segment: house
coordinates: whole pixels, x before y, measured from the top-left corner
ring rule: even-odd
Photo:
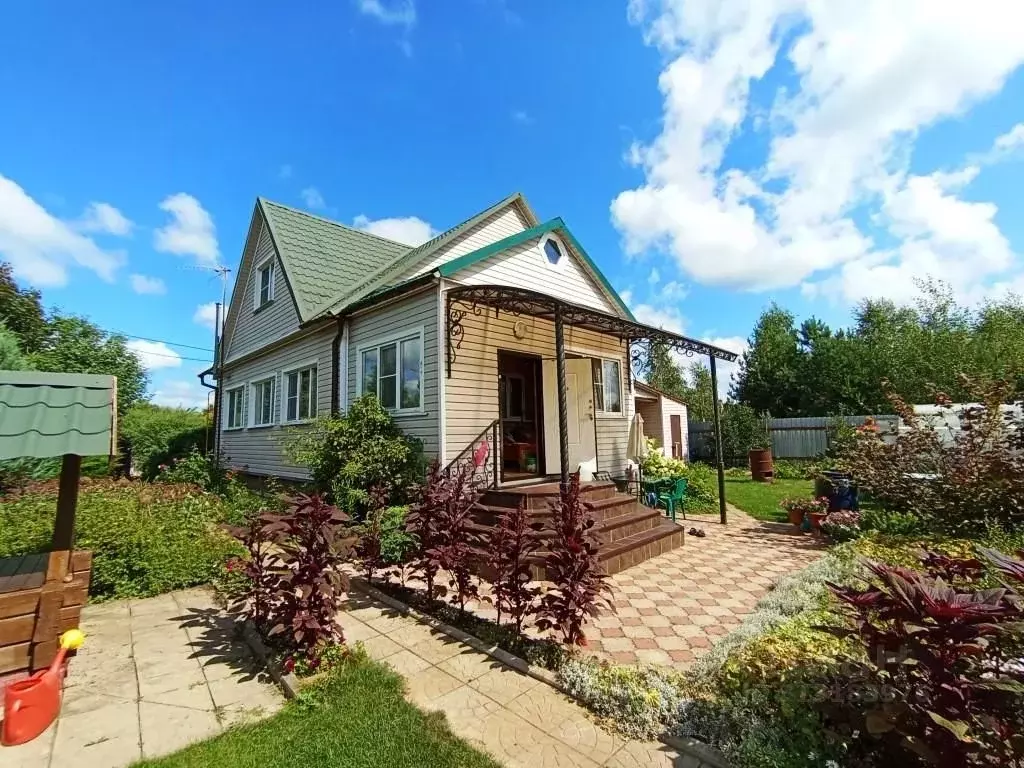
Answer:
[[[643,420],[643,429],[646,437],[653,439],[663,455],[669,458],[688,458],[687,405],[642,381],[635,381],[634,386],[635,411],[640,414]]]
[[[636,408],[654,407],[664,415],[659,435],[674,444],[685,439],[685,407],[635,382],[631,368],[643,365],[653,343],[724,360],[735,360],[731,352],[639,323],[561,218],[540,221],[522,194],[513,194],[414,248],[261,198],[256,203],[223,330],[219,447],[231,468],[251,474],[303,480],[306,470],[289,462],[282,449],[282,435],[322,414],[344,411],[361,394],[374,392],[404,431],[420,439],[427,454],[449,464],[485,440],[491,445],[487,484],[494,488],[582,470],[583,480],[624,474],[630,426]]]

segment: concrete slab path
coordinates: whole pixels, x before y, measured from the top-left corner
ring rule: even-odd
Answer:
[[[284,697],[268,677],[254,669],[247,647],[233,637],[233,623],[215,605],[208,590],[196,589],[139,600],[126,600],[86,607],[81,617],[86,643],[69,665],[61,717],[47,732],[26,746],[0,748],[0,765],[4,768],[46,768],[64,766],[79,768],[120,768],[141,759],[163,755],[218,734],[233,724],[267,716],[282,706]]]
[[[588,768],[699,768],[705,764],[691,755],[682,755],[662,743],[631,741],[605,730],[595,722],[588,711],[545,683],[511,669],[491,657],[361,594],[352,594],[347,610],[338,615],[349,643],[361,642],[370,656],[392,667],[407,679],[407,699],[426,711],[438,710],[444,713],[453,732],[489,754],[509,768],[567,767]]]

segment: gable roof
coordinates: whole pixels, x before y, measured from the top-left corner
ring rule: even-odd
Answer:
[[[517,204],[526,217],[529,223],[536,225],[537,219],[522,193],[517,192],[506,197],[415,248],[408,248],[402,253],[325,308],[321,314],[333,314],[371,295],[405,281],[410,273],[429,259],[437,251],[499,211],[513,204]]]
[[[627,319],[637,320],[610,283],[559,216],[548,221],[501,240],[489,244],[472,252],[440,265],[437,270],[442,277],[450,277],[459,271],[482,261],[498,253],[537,238],[549,232],[557,232],[567,241],[582,260],[586,269],[604,291],[607,296]]]
[[[688,407],[688,404],[678,398],[668,394],[661,390],[654,387],[647,383],[640,380],[634,380],[634,386],[639,390],[645,390],[653,395],[662,397],[675,403]]]
[[[409,251],[409,246],[259,197],[256,205],[264,217],[297,306],[301,323],[313,318],[342,294],[349,292],[349,287],[362,281],[367,272],[392,263],[401,255]]]

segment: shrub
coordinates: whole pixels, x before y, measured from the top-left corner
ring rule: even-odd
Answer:
[[[929,527],[956,535],[977,535],[990,521],[1010,529],[1024,524],[1024,422],[1016,411],[1005,411],[1000,407],[1011,398],[1012,386],[1005,384],[981,384],[961,376],[962,384],[978,403],[958,410],[959,429],[940,431],[932,421],[918,417],[911,406],[892,393],[888,397],[906,427],[893,436],[882,436],[872,422],[857,430],[856,437],[843,453],[842,461],[860,485],[880,507],[921,518]],[[941,393],[935,398],[941,414],[950,414],[952,403]]]
[[[411,508],[406,518],[406,531],[415,543],[411,556],[412,573],[419,575],[425,581],[427,600],[433,600],[437,594],[435,581],[441,565],[435,556],[436,548],[441,545],[443,533],[441,527],[447,493],[446,487],[447,479],[438,461],[434,460],[429,468],[426,482],[419,492],[419,499]]]
[[[538,532],[531,525],[525,504],[522,500],[516,508],[502,513],[490,533],[485,545],[493,572],[492,586],[497,616],[497,623],[501,625],[503,612],[509,614],[516,633],[522,633],[524,620],[536,612],[536,602],[541,590],[532,581],[531,559],[540,547]]]
[[[882,534],[894,536],[911,536],[923,533],[926,529],[923,520],[918,516],[909,512],[900,512],[869,507],[861,510],[860,528],[865,531],[875,531]]]
[[[599,543],[594,532],[595,520],[580,499],[579,473],[574,473],[568,486],[561,489],[559,500],[552,505],[553,535],[545,562],[547,577],[553,586],[542,596],[537,627],[542,630],[553,629],[560,633],[564,643],[572,645],[587,645],[582,626],[587,618],[599,615],[601,610],[610,608],[611,589],[598,560]]]
[[[874,701],[863,707],[855,679],[849,707],[859,729],[872,735],[881,749],[899,759],[894,746],[903,750],[903,761],[919,759],[940,766],[1017,765],[1024,756],[1024,672],[1018,660],[1024,643],[1024,603],[1008,584],[1024,584],[1024,563],[988,550],[987,555],[1009,586],[992,589],[950,585],[941,576],[971,579],[982,570],[977,560],[958,560],[930,553],[923,560],[928,573],[872,562],[866,564],[875,578],[865,588],[831,585],[832,591],[845,606],[854,629],[833,631],[850,633],[862,642],[867,660],[861,667],[863,684],[887,693],[880,705]]]
[[[688,510],[709,509],[717,504],[717,478],[714,468],[707,464],[699,462],[688,463],[682,460],[663,456],[652,439],[647,438],[648,451],[641,464],[644,477],[686,478],[687,482],[686,506]]]
[[[645,438],[647,452],[641,462],[641,467],[645,477],[681,477],[687,468],[687,463],[681,459],[665,456],[652,438]]]
[[[319,417],[313,424],[294,428],[285,443],[286,452],[292,461],[308,468],[318,489],[358,518],[362,518],[369,505],[368,489],[379,487],[386,490],[389,505],[405,503],[410,488],[422,480],[423,461],[421,444],[416,440],[405,436],[388,413],[373,395],[366,395],[353,402],[344,416]]]
[[[94,552],[90,592],[93,599],[145,597],[209,582],[217,574],[226,558],[239,552],[238,545],[216,528],[218,524],[235,517],[235,510],[218,497],[190,487],[107,480],[82,482],[76,517],[76,547]],[[54,480],[0,504],[0,558],[49,550],[55,516],[57,485]]]
[[[229,532],[244,544],[249,554],[247,573],[251,575],[248,592],[242,596],[237,608],[269,637],[278,641],[290,656],[308,661],[318,659],[332,645],[344,641],[342,630],[336,619],[349,580],[341,568],[351,554],[354,539],[346,536],[350,517],[318,496],[298,495],[290,500],[288,510],[282,514],[264,513],[255,524],[245,528],[231,527]]]
[[[119,425],[120,438],[131,456],[132,463],[145,479],[153,479],[159,474],[161,465],[171,465],[174,461],[195,453],[201,455],[212,442],[210,417],[204,412],[190,409],[160,407],[149,403],[137,403],[127,410]]]
[[[823,532],[836,542],[848,541],[857,537],[860,533],[860,523],[861,515],[858,511],[850,510],[838,510],[827,515],[821,524]]]

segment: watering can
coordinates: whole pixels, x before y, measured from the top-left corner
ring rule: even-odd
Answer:
[[[56,718],[60,710],[64,662],[67,652],[79,648],[84,641],[84,635],[78,628],[63,632],[60,638],[60,648],[49,668],[39,671],[27,679],[11,683],[5,688],[4,695],[5,718],[0,731],[0,745],[13,746],[29,742],[43,733]]]

